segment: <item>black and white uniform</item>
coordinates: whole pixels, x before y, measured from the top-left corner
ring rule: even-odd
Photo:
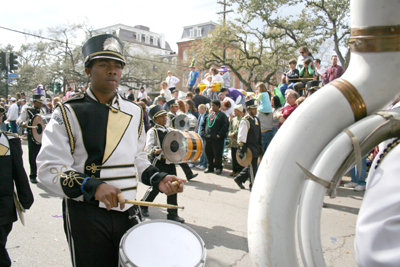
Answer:
[[[126,199],[135,199],[137,186],[140,179],[144,184],[158,188],[158,184],[166,175],[150,164],[147,154],[144,150],[146,138],[143,122],[143,114],[142,109],[132,102],[123,98],[116,94],[109,107],[98,101],[90,88],[85,94],[77,94],[56,108],[50,121],[47,125],[42,138],[42,147],[37,158],[38,176],[41,182],[52,191],[64,196],[63,209],[65,232],[70,245],[72,261],[74,266],[117,266],[119,242],[124,233],[137,222],[128,218],[132,211],[132,205],[127,203],[122,211],[119,207],[106,211],[104,203],[93,199],[97,188],[101,183],[107,183],[119,188]]]
[[[146,146],[145,150],[150,156],[152,160],[152,165],[156,167],[161,171],[165,172],[172,175],[176,175],[176,169],[175,164],[167,161],[163,153],[156,155],[154,153],[156,149],[160,149],[162,145],[164,138],[171,130],[171,129],[165,126],[156,123],[147,133]],[[142,201],[153,202],[156,197],[160,191],[155,187],[150,187],[142,199]],[[177,205],[177,194],[172,194],[174,195],[167,196],[167,203],[173,205]],[[178,215],[177,209],[167,209],[169,215]],[[148,210],[148,207],[140,207],[144,210]]]
[[[12,228],[13,222],[17,221],[17,214],[13,196],[14,190],[14,183],[17,190],[17,194],[19,201],[24,209],[29,209],[33,203],[33,195],[23,166],[21,142],[17,134],[0,131],[0,168],[1,172],[0,181],[0,266],[11,266],[11,262],[6,249],[6,245],[7,237]]]
[[[38,154],[41,147],[41,145],[34,142],[31,133],[31,131],[27,131],[28,133],[28,143],[29,155],[30,173],[29,178],[35,180],[36,180],[37,174],[37,170],[36,159]],[[42,115],[46,114],[46,112],[45,108],[37,109],[33,107],[27,107],[23,109],[22,109],[21,113],[18,119],[17,120],[17,124],[21,127],[22,127],[22,123],[26,123],[28,124],[31,122],[35,115],[39,114]]]
[[[260,122],[259,118],[255,116],[254,118],[247,114],[241,121],[239,125],[238,140],[239,150],[244,143],[246,147],[244,148],[246,152],[247,147],[251,150],[252,154],[252,161],[250,165],[246,167],[234,178],[243,183],[246,182],[249,177],[250,179],[250,184],[253,185],[254,181],[258,168],[258,160],[259,154],[261,147],[261,129]]]

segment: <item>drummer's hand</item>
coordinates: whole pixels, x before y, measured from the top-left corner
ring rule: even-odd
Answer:
[[[181,179],[173,175],[167,175],[160,181],[159,186],[159,190],[168,196],[168,195],[172,195],[178,192],[183,192],[183,182],[187,182],[186,181],[185,179]],[[173,185],[172,183],[173,181],[177,181],[179,184],[179,186]]]
[[[229,133],[228,137],[232,138],[234,135],[234,133]]]
[[[162,152],[162,149],[155,149],[154,154],[158,155],[159,154]]]
[[[125,199],[124,199],[120,189],[112,185],[110,185],[106,183],[101,183],[97,188],[94,196],[96,200],[103,202],[106,206],[107,210],[109,210],[113,207],[118,207],[118,203],[120,202],[120,210],[124,209],[125,205]]]
[[[21,126],[24,128],[28,128],[28,126],[24,121]]]

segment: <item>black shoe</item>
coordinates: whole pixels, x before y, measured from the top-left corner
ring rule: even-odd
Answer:
[[[214,173],[218,174],[218,175],[222,173],[222,168],[220,169],[216,169],[216,172]]]
[[[245,187],[244,187],[242,182],[239,181],[235,178],[234,180],[237,185],[242,189],[245,189]]]
[[[203,173],[213,173],[214,171],[215,170],[208,169]]]
[[[198,173],[193,173],[195,174],[191,174],[193,175],[189,178],[188,176],[187,179],[189,181],[194,178],[198,176]]]
[[[177,215],[169,215],[168,213],[167,218],[168,220],[172,220],[180,223],[184,223],[185,221],[185,220]]]
[[[322,206],[323,208],[327,208],[327,204],[323,202]]]
[[[36,179],[32,178],[30,180],[31,183],[35,184],[39,183],[38,182]]]
[[[141,208],[141,212],[144,217],[149,217],[149,214],[148,209],[145,209]]]
[[[252,191],[252,186],[253,186],[250,182],[249,186],[249,190]]]

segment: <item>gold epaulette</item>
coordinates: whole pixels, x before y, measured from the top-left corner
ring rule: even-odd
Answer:
[[[73,95],[72,94],[71,98],[70,98],[66,100],[62,101],[62,103],[65,103],[76,100],[83,99],[85,94],[83,93],[77,93]]]

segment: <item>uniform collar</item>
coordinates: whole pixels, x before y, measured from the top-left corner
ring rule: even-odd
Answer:
[[[118,104],[119,100],[119,97],[117,93],[116,92],[111,102],[111,104],[110,106],[115,110],[120,110],[120,108]],[[91,86],[86,92],[87,95],[94,100],[98,102],[100,102],[99,101],[91,89]]]

